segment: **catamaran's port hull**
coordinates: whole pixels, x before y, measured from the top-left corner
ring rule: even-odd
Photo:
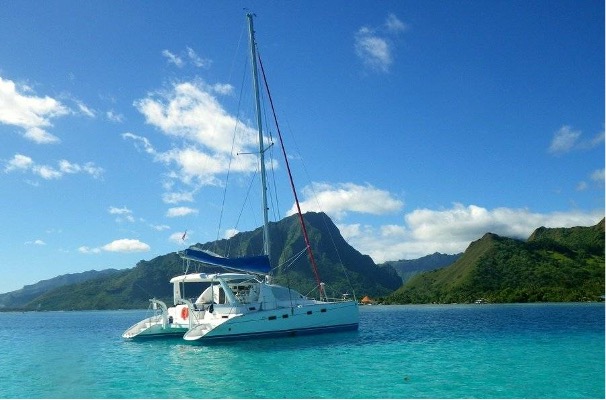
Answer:
[[[141,334],[131,337],[127,337],[123,336],[123,338],[130,340],[138,341],[151,340],[162,339],[177,338],[182,338],[184,333],[186,332],[186,329],[181,329],[178,331],[166,331],[154,333],[147,333]]]
[[[121,336],[125,339],[147,339],[169,337],[182,337],[189,328],[189,324],[166,324],[163,326],[161,315],[151,317],[147,318],[135,324],[125,331]]]

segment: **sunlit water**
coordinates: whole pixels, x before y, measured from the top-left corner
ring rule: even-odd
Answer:
[[[587,304],[368,306],[360,307],[360,330],[356,332],[207,345],[194,345],[178,339],[135,342],[123,340],[120,335],[129,326],[146,316],[147,311],[0,313],[0,398],[369,398],[604,398],[604,304]]]

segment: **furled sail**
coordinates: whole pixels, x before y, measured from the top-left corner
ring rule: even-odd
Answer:
[[[255,273],[260,273],[267,274],[271,269],[268,255],[231,258],[223,257],[206,251],[189,248],[179,253],[182,258],[210,265],[218,266],[234,270]]]

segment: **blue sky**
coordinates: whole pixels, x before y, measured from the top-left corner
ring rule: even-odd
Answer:
[[[604,217],[604,3],[600,1],[331,1],[283,2],[13,1],[1,7],[0,42],[0,235],[0,294],[61,274],[96,269],[133,267],[136,262],[260,226],[256,157],[239,153],[254,151],[254,121],[247,49],[245,7],[254,11],[258,41],[304,210],[325,210],[351,245],[377,262],[417,258],[434,252],[457,253],[487,232],[525,239],[536,227],[591,226]],[[279,208],[271,213],[274,220],[288,215],[293,203],[282,177],[275,185]],[[284,174],[284,162],[279,158],[272,163],[276,176]]]

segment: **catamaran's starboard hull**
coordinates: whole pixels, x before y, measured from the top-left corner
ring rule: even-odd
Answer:
[[[358,329],[358,324],[351,324],[347,325],[343,325],[322,327],[306,328],[295,328],[286,330],[274,331],[254,332],[238,334],[234,334],[210,336],[205,336],[198,339],[194,339],[193,341],[203,343],[222,342],[269,338],[276,337],[288,337],[297,336],[312,335],[337,332],[354,331]],[[187,340],[192,341],[193,340],[185,338]]]
[[[239,340],[268,337],[306,335],[342,331],[357,330],[359,318],[357,303],[352,301],[331,303],[319,303],[302,307],[282,308],[255,312],[234,316],[223,320],[216,324],[211,321],[203,322],[194,326],[183,336],[186,341],[207,342]]]

